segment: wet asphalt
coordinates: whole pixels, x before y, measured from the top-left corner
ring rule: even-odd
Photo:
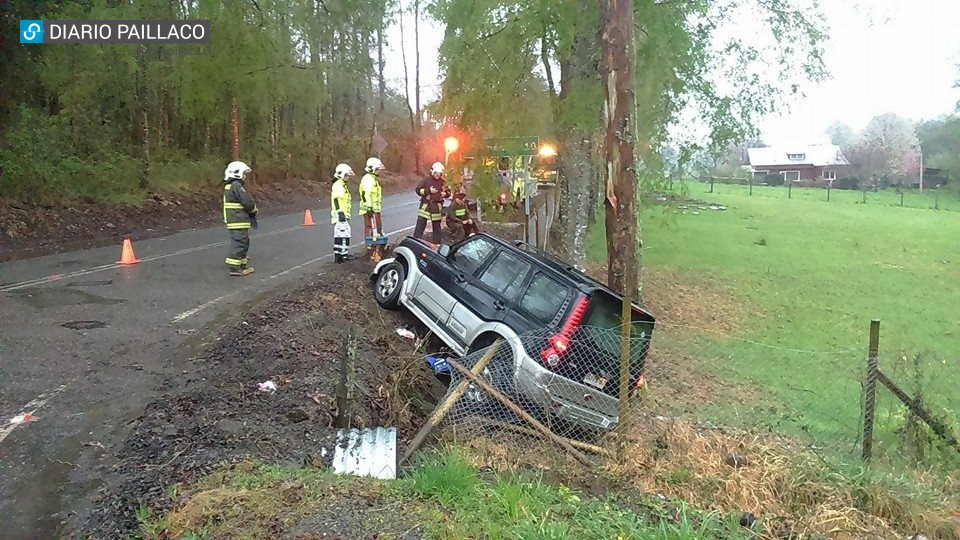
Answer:
[[[63,253],[39,258],[0,263],[0,539],[50,538],[65,535],[71,519],[103,484],[95,465],[110,457],[126,431],[156,394],[155,389],[161,381],[177,377],[187,359],[190,342],[206,324],[208,328],[238,311],[243,304],[322,271],[332,260],[332,232],[328,209],[312,209],[315,227],[302,227],[303,213],[261,218],[259,230],[253,231],[249,256],[256,273],[243,278],[229,277],[224,263],[229,235],[223,226],[189,231],[133,243],[140,264],[124,267],[114,265],[121,253],[118,246]],[[403,194],[384,197],[384,231],[394,240],[411,233],[416,217],[416,196]],[[362,220],[352,218],[353,246],[363,246]],[[17,422],[24,413],[31,415],[28,421]]]

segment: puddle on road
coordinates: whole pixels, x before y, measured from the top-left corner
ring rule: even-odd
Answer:
[[[73,321],[61,324],[60,326],[70,329],[79,330],[87,330],[107,327],[106,323],[102,321],[90,320],[86,320],[84,321]]]
[[[35,288],[18,291],[13,294],[25,303],[39,309],[72,305],[86,305],[90,304],[107,305],[113,305],[125,302],[125,300],[108,298],[78,290],[60,287],[61,288]]]

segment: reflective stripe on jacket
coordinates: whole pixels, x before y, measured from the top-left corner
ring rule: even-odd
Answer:
[[[459,203],[455,201],[448,206],[446,212],[446,216],[448,223],[462,223],[465,219],[470,219],[468,207],[467,207],[466,203]]]
[[[382,187],[378,180],[378,175],[371,173],[367,173],[362,178],[359,185],[360,207],[360,213],[364,214],[370,211],[377,212],[382,212]]]
[[[338,179],[333,184],[331,191],[331,223],[338,223],[338,213],[342,211],[348,220],[351,216],[351,195],[347,187],[346,182],[342,179]]]
[[[224,185],[223,204],[223,220],[228,229],[248,229],[251,227],[250,216],[256,214],[258,210],[252,197],[243,187],[242,181],[236,180],[231,180]]]
[[[421,204],[417,215],[430,220],[437,221],[442,218],[441,209],[443,199],[448,193],[443,183],[443,179],[435,179],[431,174],[420,181],[415,191],[421,198]],[[438,193],[432,193],[430,188],[435,187]]]

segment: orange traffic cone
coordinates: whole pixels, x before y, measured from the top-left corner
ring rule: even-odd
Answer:
[[[139,263],[141,261],[136,258],[130,238],[125,238],[122,245],[121,259],[115,264],[122,265],[131,265]]]
[[[309,209],[305,210],[303,226],[314,226],[315,224],[312,218],[312,216],[311,212]]]

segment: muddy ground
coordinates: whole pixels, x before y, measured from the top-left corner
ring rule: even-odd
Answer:
[[[64,201],[57,204],[41,204],[0,197],[0,262],[120,243],[125,236],[136,240],[164,236],[179,231],[219,224],[222,219],[219,183],[206,188],[174,193],[147,193],[141,205],[133,205],[83,200]],[[329,204],[329,184],[293,179],[258,184],[255,179],[246,185],[264,216],[292,213]],[[399,175],[387,172],[380,177],[386,194],[412,188],[416,181],[413,175]]]
[[[395,332],[399,326],[408,327],[422,337],[425,333],[410,316],[381,310],[374,301],[369,280],[370,262],[363,259],[324,268],[321,275],[277,297],[247,307],[226,325],[202,338],[201,353],[191,360],[183,374],[162,384],[163,397],[148,405],[111,461],[100,466],[106,483],[94,505],[96,511],[77,525],[79,537],[108,538],[125,537],[138,529],[136,511],[145,505],[159,511],[177,504],[174,485],[191,483],[210,472],[216,464],[250,458],[266,462],[322,465],[321,447],[333,448],[338,410],[334,399],[346,337],[351,330],[357,336],[352,426],[398,426],[401,439],[410,439],[446,389],[425,369],[423,351],[439,348],[435,343],[404,339]],[[279,388],[272,394],[258,392],[258,383],[272,379]],[[351,517],[344,513],[345,534],[350,534]],[[324,532],[338,532],[336,523],[326,523]]]

